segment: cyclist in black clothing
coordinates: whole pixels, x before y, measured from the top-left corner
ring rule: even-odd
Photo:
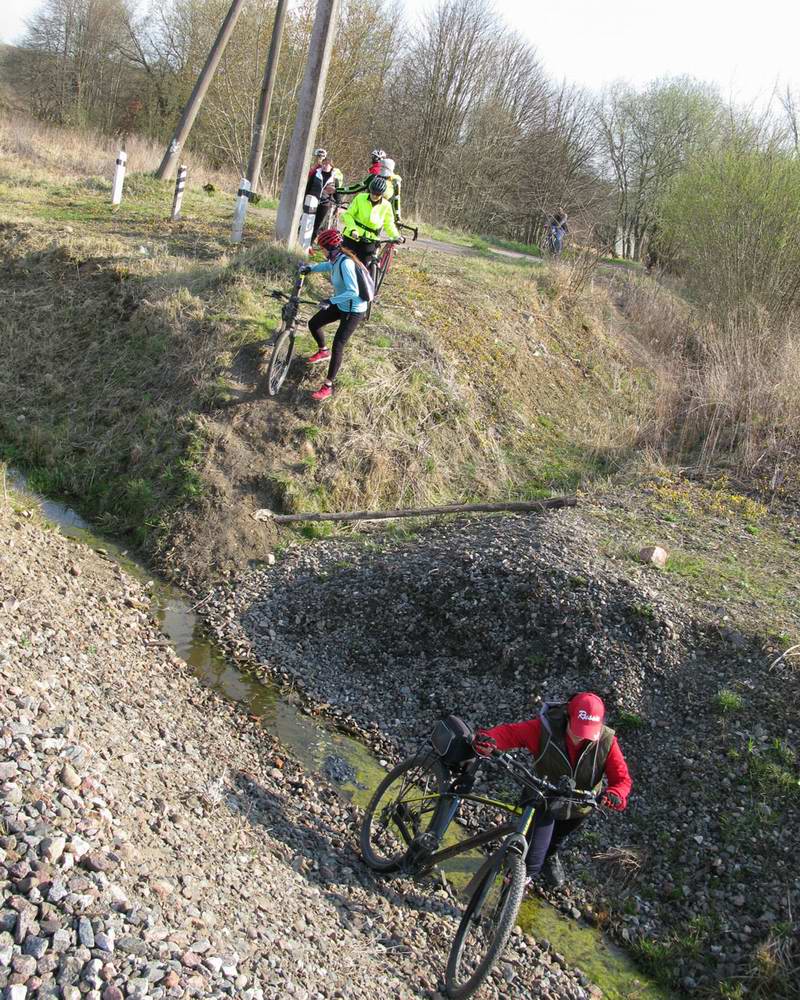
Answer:
[[[563,248],[564,237],[568,234],[569,230],[567,220],[567,213],[560,207],[548,223],[547,239],[547,243],[551,252],[555,255],[560,254]]]
[[[341,172],[336,170],[330,157],[326,156],[319,165],[311,170],[306,187],[305,195],[311,194],[318,199],[318,204],[312,236],[312,243],[316,238],[318,232],[323,228],[328,228],[324,224],[328,218],[331,209],[341,203],[341,197],[339,193]]]

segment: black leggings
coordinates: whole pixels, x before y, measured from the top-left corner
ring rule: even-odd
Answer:
[[[555,820],[546,809],[542,810],[537,809],[533,826],[528,833],[529,846],[526,858],[526,867],[528,876],[538,875],[541,870],[546,858],[557,852],[563,841],[581,825],[587,817],[579,816],[564,820]]]
[[[325,348],[325,338],[321,328],[335,322],[339,323],[333,342],[330,362],[327,377],[330,382],[334,381],[341,365],[345,345],[354,331],[365,316],[364,312],[357,312],[346,313],[342,311],[335,305],[331,305],[317,313],[308,321],[308,327],[320,349]]]
[[[348,236],[343,236],[343,246],[351,250],[363,264],[368,265],[371,259],[376,255],[378,248],[378,243],[373,241],[360,240],[356,240]]]

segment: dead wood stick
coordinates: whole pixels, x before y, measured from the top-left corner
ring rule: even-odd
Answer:
[[[261,509],[254,512],[253,517],[258,520],[285,523],[307,521],[342,521],[375,520],[474,512],[516,512],[531,513],[542,512],[548,509],[577,506],[577,496],[561,496],[535,501],[502,502],[494,503],[459,504],[413,509],[400,509],[384,511],[364,511],[329,513],[276,514],[267,509]]]

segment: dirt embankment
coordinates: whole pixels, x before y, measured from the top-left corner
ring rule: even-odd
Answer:
[[[304,329],[312,308],[305,305],[294,365],[278,398],[265,395],[263,350],[279,321],[279,305],[269,290],[290,287],[298,258],[271,244],[271,216],[253,215],[250,246],[229,257],[225,198],[192,192],[179,226],[166,222],[170,192],[152,178],[131,177],[119,213],[108,212],[105,191],[90,179],[55,182],[37,172],[34,200],[28,180],[0,154],[0,280],[8,293],[0,319],[0,449],[48,495],[62,495],[104,531],[131,538],[175,580],[191,584],[217,580],[266,555],[276,540],[250,517],[260,507],[291,511],[416,506],[473,499],[530,498],[568,490],[604,470],[606,451],[629,446],[648,387],[647,375],[618,338],[608,293],[571,268],[535,268],[502,257],[452,256],[411,244],[401,249],[370,321],[349,344],[335,398],[321,410],[309,398],[322,373],[304,365],[313,343]],[[314,299],[329,293],[324,278],[312,277],[306,291]]]
[[[354,851],[355,812],[332,788],[309,777],[254,721],[203,689],[171,651],[149,616],[147,593],[108,561],[4,506],[0,510],[0,987],[8,999],[115,1000],[131,997],[366,1000],[433,996],[455,926],[450,897],[442,890],[401,880],[374,882]],[[520,935],[509,953],[506,974],[517,983],[517,995],[583,1000],[589,995],[563,961]],[[496,984],[485,996],[504,995]]]

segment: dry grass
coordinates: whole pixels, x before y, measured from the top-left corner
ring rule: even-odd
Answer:
[[[636,883],[640,871],[648,862],[647,852],[624,847],[611,847],[606,851],[593,854],[593,860],[600,862],[606,883],[612,883],[618,888],[627,888]]]
[[[0,113],[0,155],[13,159],[18,165],[25,164],[28,170],[49,177],[55,176],[65,179],[92,176],[113,177],[120,140],[91,130],[71,129],[49,125],[24,116]],[[151,140],[134,135],[127,138],[128,173],[152,173],[160,163],[164,150]],[[232,173],[213,168],[202,158],[193,153],[187,153],[187,163],[189,167],[189,184],[199,187],[209,182],[220,188],[232,190],[239,180]]]
[[[68,236],[57,239],[48,231],[23,231],[7,225],[0,239],[5,258],[4,281],[12,296],[0,319],[0,352],[5,360],[0,372],[0,436],[34,473],[43,492],[80,495],[108,531],[135,531],[142,542],[145,523],[160,510],[189,497],[200,488],[186,453],[192,449],[195,407],[212,391],[222,342],[220,328],[208,319],[205,303],[185,287],[157,289],[158,284],[149,273],[157,264],[131,260],[127,244],[111,239]],[[58,287],[58,309],[53,308],[53,287]]]
[[[800,979],[800,928],[791,928],[782,932],[773,931],[766,940],[756,949],[753,970],[746,980],[750,988],[751,995],[771,998],[797,996],[797,984]]]
[[[729,468],[774,490],[788,485],[795,474],[800,453],[800,329],[795,319],[779,323],[758,310],[722,326],[700,318],[674,293],[648,279],[629,276],[617,283],[616,293],[638,344],[645,350],[658,377],[653,410],[643,427],[640,444],[672,462],[706,472],[721,468]]]
[[[416,263],[409,253],[388,286],[379,310],[380,328],[366,329],[350,350],[341,379],[342,390],[329,406],[313,443],[317,457],[301,481],[292,481],[290,502],[299,509],[324,504],[327,509],[476,500],[495,498],[526,498],[572,489],[602,473],[610,456],[623,452],[631,436],[627,422],[634,405],[630,381],[621,376],[626,360],[618,345],[591,316],[604,302],[570,292],[570,269],[532,273],[507,263],[428,257]],[[327,454],[336,454],[336,462],[324,462]]]

